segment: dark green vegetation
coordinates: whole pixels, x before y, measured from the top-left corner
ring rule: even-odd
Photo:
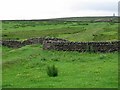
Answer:
[[[16,49],[8,48],[3,46],[2,49],[3,77],[3,87],[8,87],[12,88],[16,87],[19,88],[29,87],[38,88],[114,88],[118,87],[118,54],[117,52],[111,53],[81,53],[77,52],[57,51],[52,51],[44,50],[42,49],[42,45],[29,45],[21,48]],[[118,25],[117,23],[103,22],[93,22],[89,17],[89,20],[86,18],[87,21],[82,20],[85,22],[80,22],[78,18],[76,22],[76,19],[71,20],[69,19],[61,19],[58,21],[54,20],[44,21],[3,21],[3,26],[2,35],[3,39],[8,39],[23,40],[28,38],[37,37],[57,37],[66,39],[72,41],[100,41],[117,40],[118,32]],[[58,71],[58,76],[56,77],[49,77],[47,71],[48,66],[52,66],[54,64]]]
[[[47,72],[48,76],[53,77],[59,76],[58,75],[58,71],[56,67],[54,66],[56,65],[51,65],[53,66],[48,66],[47,68]]]

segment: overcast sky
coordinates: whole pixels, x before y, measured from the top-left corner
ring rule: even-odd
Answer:
[[[71,17],[88,16],[112,16],[114,12],[117,16],[118,14],[118,1],[120,0],[0,0],[0,20],[6,20],[15,19],[13,20],[20,19],[41,19],[54,18],[67,17]]]

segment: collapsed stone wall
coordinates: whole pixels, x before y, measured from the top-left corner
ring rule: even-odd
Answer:
[[[9,40],[5,40],[1,41],[3,43],[0,43],[4,46],[6,46],[10,48],[19,48],[25,45],[21,44],[23,43],[19,41]]]
[[[62,42],[63,41],[67,41],[67,40],[56,38],[31,38],[23,41],[9,40],[4,40],[0,41],[0,45],[1,45],[13,48],[19,48],[26,45],[37,44],[43,44],[44,39],[45,40],[54,41],[58,41]]]
[[[46,50],[59,50],[68,51],[72,51],[87,52],[110,52],[119,51],[119,46],[118,48],[119,41],[107,42],[53,42],[55,41],[52,42],[48,40],[49,41],[44,41],[43,44],[43,49]]]

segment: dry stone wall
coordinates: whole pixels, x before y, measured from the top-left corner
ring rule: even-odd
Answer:
[[[4,40],[0,41],[0,43],[1,45],[13,48],[19,48],[26,45],[37,44],[43,44],[43,49],[46,50],[57,50],[61,51],[59,50],[66,51],[72,51],[87,52],[109,52],[120,51],[119,47],[119,43],[120,41],[104,42],[71,42],[63,39],[55,38],[30,38],[32,39],[28,39],[24,41],[20,41],[8,40]]]
[[[120,51],[119,48],[119,41],[107,42],[56,42],[52,41],[54,42],[48,41],[44,41],[43,44],[43,49],[46,50],[59,50],[68,51],[72,51],[87,52],[109,52]]]
[[[44,39],[45,40],[54,41],[67,41],[67,40],[55,38],[31,38],[23,41],[9,40],[4,40],[0,41],[0,45],[1,45],[13,48],[19,48],[26,45],[37,44],[43,44]]]
[[[19,48],[25,45],[21,43],[23,42],[11,40],[4,40],[0,42],[3,42],[1,43],[4,47],[5,46],[12,48]]]

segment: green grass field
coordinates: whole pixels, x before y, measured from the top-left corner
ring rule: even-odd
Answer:
[[[6,46],[1,47],[2,49],[2,76],[2,87],[5,88],[117,88],[118,86],[118,52],[110,53],[92,53],[84,52],[86,53],[81,53],[74,51],[75,52],[69,51],[71,52],[65,51],[52,51],[44,50],[42,49],[43,45],[36,44],[38,45],[28,45],[21,48],[16,49],[5,47]],[[110,24],[112,23],[104,22],[91,22],[73,22],[63,21],[59,22],[55,21],[3,21],[2,37],[3,39],[7,39],[22,40],[34,37],[54,37],[66,39],[72,41],[106,41],[117,40],[118,38],[118,24],[116,23]],[[50,65],[54,65],[57,67],[58,71],[58,76],[56,77],[49,77],[47,74],[47,66],[49,66]]]
[[[3,29],[2,34],[3,39],[12,39],[23,40],[28,38],[37,37],[56,37],[66,39],[72,41],[102,41],[113,40],[117,40],[118,38],[118,23],[111,24],[107,22],[89,23],[91,22],[64,22],[62,21],[58,23],[57,22],[37,21],[15,21],[7,22],[4,21],[2,25],[3,25]]]
[[[3,48],[3,87],[19,87],[17,88],[24,87],[37,87],[46,88],[44,87],[51,88],[60,88],[58,87],[65,88],[102,88],[100,87],[107,88],[114,88],[118,87],[118,57],[117,53],[109,53],[103,54],[97,53],[99,54],[91,53],[80,53],[76,52],[50,51],[43,51],[40,45],[33,45],[31,46],[27,46],[14,50],[16,49],[11,49],[4,47]],[[48,65],[52,65],[53,63],[58,69],[58,74],[60,74],[56,77],[49,77],[46,72],[46,69]]]

